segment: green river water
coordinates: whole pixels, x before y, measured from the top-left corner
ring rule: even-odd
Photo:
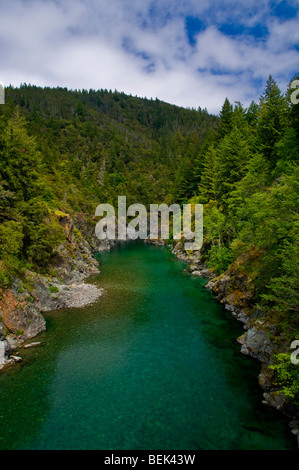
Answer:
[[[277,412],[261,404],[262,393],[258,386],[259,363],[240,354],[236,338],[242,334],[242,325],[230,316],[204,287],[205,281],[182,271],[187,266],[174,258],[168,248],[127,243],[99,256],[101,273],[90,280],[104,288],[105,293],[96,303],[86,308],[54,311],[46,315],[47,331],[38,337],[42,347],[19,351],[24,361],[0,374],[0,449],[66,449],[149,450],[244,449],[290,449],[296,445],[288,430],[287,421]]]

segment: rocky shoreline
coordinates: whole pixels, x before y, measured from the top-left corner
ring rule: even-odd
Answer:
[[[277,334],[276,327],[264,321],[260,318],[258,310],[253,301],[253,291],[251,281],[240,268],[240,260],[238,260],[223,274],[217,277],[212,270],[203,265],[200,260],[200,252],[185,253],[182,242],[178,242],[171,249],[173,254],[179,259],[189,264],[189,270],[191,275],[206,278],[208,281],[205,287],[213,292],[218,300],[238,321],[242,322],[245,333],[236,339],[241,346],[241,353],[248,355],[260,361],[262,365],[260,374],[258,378],[260,387],[263,391],[263,398],[262,403],[275,408],[289,418],[291,431],[297,438],[299,448],[299,418],[298,409],[291,404],[283,394],[277,392],[273,383],[273,373],[269,366],[271,363],[274,354],[288,350],[289,345],[285,343],[283,351],[281,351],[283,339],[279,346],[271,339]]]
[[[98,264],[93,256],[93,249],[100,250],[109,250],[111,245],[103,244],[92,248],[92,244],[97,242],[91,238],[89,243],[78,229],[78,224],[67,214],[60,213],[58,219],[65,232],[66,241],[59,246],[51,265],[51,273],[46,276],[32,271],[27,270],[22,278],[16,278],[9,289],[0,289],[0,371],[22,359],[12,353],[29,340],[33,338],[46,329],[46,323],[42,313],[65,308],[81,308],[93,303],[103,294],[103,290],[92,284],[85,283],[84,280],[94,274],[100,273]]]

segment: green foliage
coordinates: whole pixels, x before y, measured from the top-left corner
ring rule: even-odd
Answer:
[[[219,185],[220,199],[225,209],[227,206],[230,193],[236,188],[236,184],[242,179],[246,172],[246,167],[250,160],[251,154],[248,140],[246,138],[238,126],[234,126],[230,133],[223,138],[218,148],[219,162]]]
[[[288,321],[288,317],[292,316],[292,322],[299,330],[299,251],[299,240],[298,233],[291,235],[289,240],[285,240],[277,252],[277,259],[279,264],[279,268],[271,277],[267,286],[267,293],[260,295],[267,305],[271,305],[274,311]]]
[[[6,259],[12,256],[18,256],[22,247],[23,241],[23,236],[22,227],[20,223],[13,221],[6,221],[0,225],[0,255],[1,259]]]
[[[225,271],[230,265],[232,261],[232,255],[231,250],[225,246],[221,245],[213,245],[209,251],[208,253],[209,261],[209,265],[212,266],[216,274],[220,274]]]
[[[203,161],[203,167],[201,177],[201,181],[199,185],[199,190],[198,190],[201,202],[203,203],[207,203],[211,200],[217,200],[219,195],[220,180],[219,167],[219,159],[216,151],[214,145],[211,145],[204,156]]]
[[[256,193],[265,189],[270,181],[270,171],[268,162],[262,154],[258,153],[254,154],[245,167],[245,174],[243,178],[235,184],[234,188],[230,193],[228,199],[229,208],[232,213],[236,214],[242,225],[247,216],[247,200]]]
[[[201,258],[218,274],[223,272],[238,258],[247,265],[242,267],[253,282],[254,299],[268,318],[287,336],[298,330],[298,216],[299,106],[290,103],[290,88],[284,97],[271,76],[258,104],[252,102],[247,110],[238,101],[234,106],[226,99],[218,118],[200,109],[184,109],[155,100],[145,100],[108,90],[70,91],[60,88],[41,88],[24,85],[18,89],[6,88],[8,106],[0,107],[0,286],[7,286],[16,274],[26,268],[47,270],[56,249],[66,238],[59,221],[68,214],[75,218],[78,214],[93,215],[96,206],[103,202],[116,206],[118,195],[126,195],[128,204],[185,203],[189,201],[204,204],[204,244]],[[296,381],[288,364],[281,360],[275,364],[278,383],[291,390]],[[73,234],[79,241],[82,235],[79,231]]]
[[[299,380],[298,365],[292,364],[290,357],[292,355],[284,353],[281,353],[274,356],[274,364],[270,365],[270,369],[274,371],[275,377],[275,385],[279,388],[278,393],[283,393],[286,397],[291,398],[299,407]]]
[[[23,237],[22,226],[20,223],[13,221],[6,221],[0,225],[0,287],[8,287],[13,277],[18,271],[20,268],[20,263],[19,258],[23,245]]]
[[[73,231],[75,237],[77,241],[81,241],[83,237],[82,236],[81,232],[78,229],[74,228]]]
[[[49,290],[51,294],[57,293],[59,292],[59,288],[58,290],[57,286],[51,286],[50,285]]]
[[[217,243],[219,246],[222,242],[226,231],[226,218],[222,210],[218,208],[216,202],[211,202],[204,207],[204,237],[213,243],[211,244]]]
[[[258,191],[245,199],[244,208],[239,210],[243,215],[243,220],[239,224],[238,240],[242,241],[247,250],[252,246],[257,246],[262,252],[259,269],[259,275],[257,281],[257,292],[265,299],[271,300],[268,294],[274,299],[278,282],[285,283],[285,276],[287,276],[291,285],[297,275],[298,269],[297,258],[298,247],[298,168],[293,170],[293,174],[284,176],[266,191]],[[295,301],[297,297],[293,296],[289,299]],[[281,289],[279,297],[283,301]]]
[[[41,223],[37,226],[33,225],[29,225],[28,228],[29,245],[26,252],[28,259],[39,265],[44,267],[47,266],[53,255],[55,249],[65,240],[64,232],[62,228],[56,220],[52,220],[47,223]]]
[[[57,247],[65,240],[65,234],[58,221],[68,213],[75,218],[77,213],[93,215],[97,205],[103,201],[117,205],[117,196],[126,195],[128,204],[136,202],[146,204],[175,200],[181,194],[181,200],[192,195],[194,181],[193,164],[198,155],[202,139],[209,129],[216,126],[217,118],[200,109],[187,110],[155,100],[145,100],[106,90],[74,92],[61,88],[51,89],[24,85],[17,89],[10,87],[6,89],[7,106],[0,108],[0,255],[2,270],[2,285],[7,285],[20,270],[27,268],[46,271]],[[79,242],[82,238],[82,234],[74,229],[74,235]]]
[[[239,103],[234,110],[226,100],[220,115],[219,138],[213,138],[205,152],[196,174],[199,184],[198,194],[203,203],[207,203],[204,208],[204,244],[201,258],[220,275],[238,258],[238,262],[253,284],[254,299],[271,324],[275,324],[279,332],[289,339],[299,332],[299,230],[298,202],[299,198],[299,171],[298,106],[291,105],[280,92],[274,80],[270,77],[267,83],[266,90],[258,105],[254,103],[245,111]],[[271,367],[275,374],[275,380],[278,391],[299,404],[299,381],[298,366],[292,364],[288,354],[279,354]]]
[[[229,266],[232,261],[232,254],[230,248],[226,244],[228,236],[228,227],[226,217],[222,210],[217,207],[217,203],[212,201],[204,207],[204,241],[206,246],[211,248],[202,256],[207,260],[210,267],[214,269],[215,273],[219,274],[225,271]]]
[[[282,138],[287,125],[288,108],[286,99],[281,93],[276,83],[270,75],[266,85],[266,89],[260,100],[260,104],[258,114],[258,118],[257,127],[260,146],[264,154],[271,164],[273,169],[277,160],[275,148],[276,143]]]
[[[35,138],[28,135],[25,126],[25,120],[17,111],[8,122],[1,137],[0,154],[0,172],[1,178],[5,185],[5,189],[7,189],[14,194],[17,199],[27,200],[37,192],[38,168],[40,164],[40,154],[37,149]]]
[[[9,278],[5,273],[5,272],[1,266],[0,264],[0,287],[4,288],[8,287],[10,283],[10,279]]]
[[[258,114],[259,108],[257,104],[253,101],[252,101],[246,112],[246,119],[250,126],[256,126],[258,118]]]
[[[227,98],[226,98],[221,110],[220,115],[219,132],[221,137],[223,137],[228,134],[229,134],[232,129],[233,111],[233,107]]]

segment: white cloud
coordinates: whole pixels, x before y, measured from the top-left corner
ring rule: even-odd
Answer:
[[[299,61],[299,52],[294,49],[299,40],[298,17],[283,22],[269,14],[269,1],[248,0],[244,3],[233,0],[211,2],[207,0],[184,0],[177,2],[166,0],[69,0],[15,0],[11,2],[0,1],[0,45],[1,51],[0,80],[17,86],[23,82],[44,86],[66,86],[70,88],[100,88],[115,89],[140,96],[155,97],[179,105],[193,107],[206,107],[211,112],[218,112],[226,96],[232,101],[239,100],[246,104],[260,95],[261,90],[256,84],[256,79],[265,81],[270,72],[285,87]],[[246,34],[235,37],[225,35],[218,30],[222,23],[230,24],[234,22],[250,28],[263,23],[268,29],[268,36],[261,41]],[[206,29],[198,33],[195,47],[190,47],[185,29],[185,20],[187,16],[199,17],[206,22]]]

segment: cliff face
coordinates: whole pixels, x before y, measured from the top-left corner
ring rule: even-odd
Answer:
[[[1,325],[2,333],[10,332],[20,336],[24,336],[24,339],[30,339],[45,329],[45,321],[44,319],[34,304],[33,298],[30,296],[29,291],[24,290],[24,293],[19,294],[15,283],[12,288],[1,292],[0,308],[2,319]]]
[[[89,276],[98,273],[98,264],[92,254],[92,249],[90,245],[82,235],[74,221],[68,214],[57,212],[57,216],[65,234],[65,241],[59,246],[48,270],[50,274],[46,276],[27,270],[21,280],[17,277],[9,289],[0,289],[0,369],[3,365],[11,362],[10,357],[11,350],[15,349],[23,342],[34,337],[46,329],[46,322],[41,313],[61,308],[82,307],[93,302],[102,294],[102,290],[91,284],[84,284],[83,280]]]

